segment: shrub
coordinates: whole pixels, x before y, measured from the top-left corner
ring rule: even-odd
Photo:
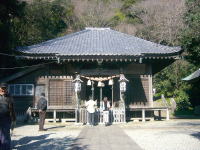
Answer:
[[[177,104],[177,106],[176,110],[178,111],[189,110],[190,106],[191,108],[191,103],[190,103],[188,94],[184,91],[182,90],[177,90],[176,92],[175,90],[176,97],[175,95],[175,100]]]

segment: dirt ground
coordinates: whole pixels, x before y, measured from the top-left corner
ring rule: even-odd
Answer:
[[[200,119],[172,119],[174,120],[164,121],[140,122],[129,122],[124,124],[114,125],[110,126],[117,126],[121,128],[124,133],[128,135],[128,137],[142,149],[149,150],[180,150],[178,149],[185,150],[200,150]],[[13,149],[18,150],[58,150],[71,149],[76,142],[78,137],[83,130],[90,128],[93,130],[97,129],[101,132],[100,125],[95,128],[81,125],[76,125],[73,123],[64,123],[66,124],[58,123],[49,123],[44,126],[49,130],[42,132],[38,132],[38,125],[23,125],[16,128],[15,129],[12,135],[12,143]],[[102,128],[106,128],[103,125]],[[108,129],[108,133],[105,134],[109,134],[109,130]],[[114,134],[114,132],[110,133],[110,134]],[[91,131],[87,133],[92,133]]]

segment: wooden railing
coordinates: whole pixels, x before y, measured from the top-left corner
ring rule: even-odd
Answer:
[[[105,113],[109,113],[109,122],[112,123],[122,123],[126,122],[126,118],[125,109],[123,108],[114,108],[110,110],[105,112],[106,111],[100,110],[102,109],[97,109],[95,113],[95,123],[98,124],[104,124],[105,122],[105,118],[103,117],[107,114]],[[76,110],[78,115],[77,116],[77,122],[86,124],[88,123],[88,113],[86,109],[85,108],[81,108],[78,110]]]

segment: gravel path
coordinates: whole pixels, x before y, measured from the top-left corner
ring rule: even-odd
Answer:
[[[38,125],[27,125],[19,127],[15,129],[11,138],[12,138],[12,146],[14,150],[66,150],[71,149],[71,147],[74,143],[75,142],[77,137],[81,131],[83,127],[83,126],[66,125],[58,124],[53,124],[49,125],[45,125],[45,127],[49,130],[40,132],[38,130]]]
[[[170,121],[153,122],[139,123],[130,123],[125,125],[121,125],[122,128],[128,136],[132,138],[140,147],[146,150],[195,150],[199,150],[200,148],[200,120],[172,120]]]

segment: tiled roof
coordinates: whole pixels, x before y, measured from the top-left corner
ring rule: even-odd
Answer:
[[[117,56],[121,55],[126,56],[139,56],[147,54],[151,55],[164,54],[168,55],[176,53],[182,49],[179,47],[171,47],[158,44],[130,35],[113,30],[109,28],[87,28],[79,32],[74,33],[61,37],[57,38],[44,42],[30,46],[21,47],[16,50],[28,54],[43,54],[47,55],[54,54],[66,56],[89,56],[87,55],[96,56]]]
[[[196,79],[200,79],[200,68],[188,76],[182,79],[182,80],[187,81],[191,81]]]

